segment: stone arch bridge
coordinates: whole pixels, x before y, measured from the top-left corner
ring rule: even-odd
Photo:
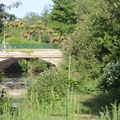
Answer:
[[[57,68],[62,60],[62,51],[60,49],[54,48],[39,48],[35,49],[31,48],[32,49],[28,48],[11,48],[11,47],[9,48],[5,46],[4,47],[0,49],[0,71],[4,70],[4,69],[9,67],[12,64],[16,62],[21,59],[30,58],[39,58],[48,62],[56,66]]]

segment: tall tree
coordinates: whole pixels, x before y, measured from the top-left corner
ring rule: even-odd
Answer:
[[[73,30],[77,21],[77,17],[75,13],[73,7],[74,9],[74,4],[75,0],[53,0],[54,4],[52,12],[50,14],[50,20],[51,18],[53,28],[62,34],[63,33],[69,33],[73,32]]]
[[[5,20],[10,21],[8,20],[12,20],[16,18],[15,15],[7,13],[6,10],[6,9],[10,9],[16,7],[17,8],[20,4],[21,6],[21,2],[17,2],[16,0],[16,2],[12,4],[7,6],[4,4],[0,4],[0,33],[1,33],[4,27],[4,24]]]
[[[119,14],[120,6],[120,1],[108,0],[98,0],[100,1],[94,0],[76,0],[76,13],[79,17],[77,18],[79,19],[77,25],[76,29],[74,32],[71,42],[71,46],[70,51],[72,55],[73,61],[73,70],[79,72],[82,79],[95,79],[99,77],[100,73],[102,74],[103,69],[106,65],[107,63],[112,62],[116,62],[120,60],[120,34],[120,19]]]

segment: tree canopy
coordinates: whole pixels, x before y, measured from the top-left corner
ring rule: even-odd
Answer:
[[[77,17],[75,13],[73,7],[74,9],[74,4],[75,0],[53,0],[54,4],[52,12],[50,13],[50,17],[52,24],[52,26],[54,29],[62,34],[65,33],[69,33],[73,32],[73,31],[75,27],[75,25],[77,21]]]

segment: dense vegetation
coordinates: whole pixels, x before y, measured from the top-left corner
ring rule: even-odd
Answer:
[[[119,103],[120,99],[119,95],[120,87],[120,36],[120,1],[112,0],[59,0],[53,0],[54,4],[52,11],[50,13],[45,11],[42,17],[35,13],[31,13],[27,14],[24,18],[18,19],[14,16],[7,18],[5,23],[3,23],[2,18],[2,14],[0,14],[0,32],[0,39],[3,35],[3,27],[6,32],[6,39],[7,43],[12,44],[34,44],[51,43],[56,45],[60,45],[62,50],[64,54],[64,58],[59,69],[54,68],[53,66],[49,64],[37,59],[33,60],[22,60],[20,64],[25,72],[26,71],[31,74],[32,73],[38,71],[37,77],[31,85],[28,90],[28,96],[27,100],[29,101],[27,105],[24,109],[29,113],[28,107],[34,107],[30,112],[35,112],[36,116],[36,120],[40,118],[42,114],[38,115],[38,111],[41,110],[40,106],[42,106],[42,111],[48,110],[47,117],[56,111],[58,112],[60,110],[65,112],[59,114],[65,114],[65,119],[70,119],[72,120],[74,115],[82,113],[83,114],[90,113],[92,112],[83,106],[80,106],[76,96],[82,93],[87,93],[95,95],[96,98],[103,94],[102,98],[107,96],[100,107],[105,107],[105,105],[109,105],[105,113],[106,114],[101,114],[101,120],[119,120]],[[116,99],[116,104],[112,106],[113,111],[113,115],[110,114],[108,109],[112,110],[110,104],[115,102]],[[4,5],[0,5],[0,13],[5,13]],[[20,107],[20,112],[19,114],[23,114],[23,113]],[[21,117],[19,116],[18,120],[21,119],[26,119]],[[39,109],[37,111],[36,109],[37,104]],[[95,114],[99,114],[100,110],[98,113],[92,113]],[[11,113],[9,118],[11,120]],[[6,18],[8,14],[6,14],[5,17]]]

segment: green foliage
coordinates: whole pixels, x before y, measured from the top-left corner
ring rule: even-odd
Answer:
[[[32,92],[34,92],[38,95],[38,99],[40,103],[53,103],[60,100],[64,97],[66,96],[67,92],[68,85],[67,81],[68,83],[68,78],[65,73],[64,73],[60,71],[56,71],[52,70],[53,71],[45,71],[45,72],[40,74],[36,80],[36,82],[31,87],[29,90],[29,98],[31,94],[32,96]]]
[[[75,30],[71,36],[71,39],[70,44],[68,50],[68,54],[71,53],[72,57],[72,63],[71,68],[73,72],[74,73],[78,73],[79,75],[78,80],[84,80],[88,81],[91,80],[95,80],[99,78],[103,72],[103,68],[105,67],[107,63],[111,62],[115,62],[119,61],[119,48],[120,44],[119,35],[120,26],[118,18],[113,11],[115,3],[114,1],[112,1],[114,4],[110,4],[110,2],[105,0],[99,0],[101,1],[93,0],[78,0],[75,2],[76,8],[75,6],[75,11],[77,15],[78,19]],[[118,2],[117,3],[116,1],[117,6],[119,6]],[[113,17],[114,15],[115,19]],[[111,10],[112,7],[112,12]]]
[[[116,103],[112,104],[112,110],[109,110],[107,106],[105,112],[101,112],[100,114],[100,118],[97,120],[119,120],[120,118],[120,105],[118,105]]]
[[[8,99],[0,98],[0,116],[4,113],[4,109],[9,109],[9,104],[11,103],[10,99]]]
[[[99,87],[98,89],[99,81],[97,80],[90,80],[88,81],[89,80],[83,82],[83,87],[82,85],[81,89],[83,92],[92,93],[99,93]]]
[[[41,42],[44,43],[50,43],[50,38],[48,34],[49,33],[45,33],[41,35]]]
[[[14,37],[10,37],[12,38],[7,38],[7,40],[6,40],[8,44],[35,44],[33,43],[38,44],[38,42],[31,40],[32,41],[25,39],[21,39]]]
[[[28,59],[24,59],[19,61],[19,65],[20,65],[24,73],[25,72],[29,73],[30,71],[30,74],[36,74],[34,75],[40,74],[40,73],[45,71],[46,70],[50,67],[50,64],[46,62],[39,59],[30,59],[26,60]]]
[[[52,12],[50,14],[50,18],[52,22],[52,25],[54,29],[61,33],[68,33],[73,32],[73,30],[77,21],[77,18],[75,13],[73,9],[74,7],[74,0],[63,0],[65,1],[57,0],[53,0],[54,4]]]
[[[3,120],[27,120],[25,119],[32,120],[34,119],[39,120],[54,120],[52,119],[59,120],[74,120],[72,119],[78,120],[76,119],[83,120],[93,120],[91,119],[95,117],[91,115],[85,115],[85,116],[78,114],[81,113],[86,113],[86,110],[89,114],[90,110],[87,107],[79,105],[79,101],[76,101],[76,95],[74,98],[74,93],[67,94],[67,99],[62,99],[62,101],[58,102],[57,103],[55,106],[52,104],[49,105],[44,103],[42,104],[40,104],[37,98],[38,98],[37,93],[36,95],[33,91],[32,97],[28,100],[29,99],[23,100],[21,103],[18,99],[16,102],[16,107],[12,107],[12,106],[11,102],[6,102],[4,106],[2,115],[0,115],[0,119]],[[82,110],[79,109],[83,108],[82,109]]]
[[[119,38],[119,34],[120,26],[119,28],[120,23],[118,23],[118,21],[108,18],[110,19],[106,18],[108,19],[101,17],[103,18],[99,18],[95,21],[94,26],[94,30],[93,35],[97,42],[96,57],[98,60],[104,64],[105,64],[111,61],[115,62],[119,60],[120,56],[119,58],[119,47],[120,43]]]
[[[50,64],[45,61],[38,59],[32,59],[28,61],[28,70],[29,72],[29,68],[30,70],[31,68],[33,73],[37,73],[40,74],[40,73],[45,71],[45,70],[49,69],[50,65]]]
[[[111,92],[109,91],[119,93],[120,87],[120,64],[118,63],[116,64],[108,64],[104,70],[104,72],[101,78],[100,86],[101,90]]]
[[[41,17],[36,13],[32,12],[28,13],[27,13],[24,18],[25,22],[26,20],[27,25],[31,25],[38,22],[39,21]]]
[[[5,22],[7,22],[14,19],[15,21],[16,18],[14,14],[10,14],[6,12],[8,10],[6,9],[11,9],[13,7],[17,7],[22,3],[19,2],[17,2],[11,5],[8,5],[8,6],[4,4],[0,4],[0,35],[5,29]]]
[[[72,35],[70,43],[70,46],[68,50],[68,54],[71,53],[72,57],[72,71],[75,73],[79,73],[79,78],[77,79],[89,81],[90,79],[94,80],[99,77],[101,69],[101,65],[102,66],[98,60],[96,59],[96,55],[97,43],[94,37],[93,36],[93,27],[94,21],[99,14],[100,8],[96,6],[96,4],[99,5],[99,2],[92,0],[93,1],[85,0],[86,1],[81,0],[77,0],[75,6],[76,4],[76,6],[75,10],[79,20],[77,24],[76,23],[76,28]]]
[[[26,60],[23,60],[19,61],[19,64],[24,72],[27,72],[28,70],[28,65]]]

